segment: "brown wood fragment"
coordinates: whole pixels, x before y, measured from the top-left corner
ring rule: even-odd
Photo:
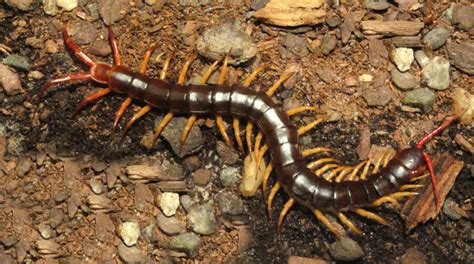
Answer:
[[[388,40],[395,45],[397,47],[404,47],[415,48],[419,48],[423,47],[423,45],[419,36],[396,36],[398,37],[393,37]]]
[[[173,173],[168,173],[168,171],[161,166],[157,165],[152,166],[144,165],[131,165],[126,167],[126,172],[130,180],[140,182],[163,181],[167,181],[180,180],[184,178],[184,174],[182,175],[177,175]]]
[[[186,183],[185,181],[160,181],[162,182],[158,182],[156,186],[163,192],[188,192],[191,190],[190,189]]]
[[[402,217],[405,221],[406,230],[408,231],[415,227],[420,223],[424,223],[431,219],[434,219],[439,213],[441,209],[436,207],[433,192],[429,176],[422,180],[421,184],[424,184],[426,187],[418,191],[420,195],[410,198],[404,205],[401,212]],[[443,204],[444,200],[451,189],[458,175],[464,166],[464,162],[456,159],[449,154],[445,153],[441,154],[437,154],[433,160],[433,165],[436,177],[436,181],[439,194],[440,204]]]
[[[265,7],[260,9],[255,12],[254,16],[266,23],[278,26],[291,27],[305,25],[314,25],[319,24],[325,21],[326,12],[324,9],[324,0],[271,0]]]
[[[371,35],[397,36],[412,36],[418,34],[424,26],[423,22],[413,21],[387,21],[371,20],[361,21],[361,28],[364,34]]]

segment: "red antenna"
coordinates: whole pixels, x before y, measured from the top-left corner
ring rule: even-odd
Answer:
[[[465,111],[463,113],[458,116],[446,119],[441,125],[426,135],[416,144],[416,148],[421,149],[423,149],[422,148],[426,142],[449,126],[452,122],[456,121]],[[423,151],[422,153],[429,171],[431,178],[432,186],[435,199],[436,207],[439,208],[439,203],[438,188],[437,188],[435,175],[431,160],[429,156],[426,152]]]

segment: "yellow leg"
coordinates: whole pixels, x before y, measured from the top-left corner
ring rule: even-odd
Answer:
[[[367,163],[366,163],[362,172],[359,178],[363,180],[366,179],[368,173],[369,167],[370,169],[371,160],[367,160]]]
[[[313,170],[320,165],[324,163],[333,162],[338,163],[339,161],[339,160],[332,158],[322,158],[315,161],[311,162],[306,166],[310,169]]]
[[[281,231],[281,228],[284,218],[288,212],[290,208],[294,205],[295,200],[291,198],[285,203],[284,207],[281,212],[278,219],[277,226],[278,233],[282,232]]]
[[[256,137],[256,139],[254,149],[257,154],[259,151],[261,142],[263,137],[263,133],[260,131],[259,131]]]
[[[151,106],[147,105],[140,109],[140,111],[135,114],[126,125],[123,132],[123,135],[125,135],[132,124],[144,115],[149,112],[152,108]]]
[[[397,200],[389,196],[384,196],[372,202],[371,204],[373,207],[377,207],[383,204],[388,202],[392,204],[399,210],[401,207]]]
[[[292,116],[299,113],[306,111],[316,111],[317,109],[316,107],[312,106],[302,106],[300,107],[296,107],[298,108],[291,109],[287,111],[288,116]]]
[[[172,112],[168,112],[170,113],[167,113],[158,125],[155,131],[155,133],[153,137],[153,145],[155,144],[159,137],[162,132],[168,123],[170,122],[174,115]]]
[[[336,174],[337,174],[342,171],[346,170],[346,171],[350,168],[346,166],[341,166],[337,168],[332,170],[331,171],[328,175],[326,175],[325,179],[329,181],[332,181],[332,178],[336,176]]]
[[[268,96],[272,96],[277,89],[279,88],[282,83],[290,78],[296,74],[296,72],[292,72],[284,74],[266,91],[266,93]]]
[[[303,135],[305,133],[315,127],[324,120],[322,119],[324,118],[318,118],[318,119],[307,125],[298,129],[298,131],[297,131],[299,136]]]
[[[350,181],[355,180],[355,178],[358,172],[364,165],[369,166],[370,166],[370,162],[367,160],[362,162],[361,162],[357,165],[356,165],[352,171],[352,173],[345,179]]]
[[[384,155],[383,154],[375,161],[373,170],[372,171],[373,174],[380,172],[379,171],[380,166],[384,158]]]
[[[140,73],[146,73],[146,72],[148,65],[150,59],[153,53],[156,49],[158,46],[156,45],[152,45],[154,46],[149,47],[146,52],[144,56],[143,62],[142,63],[140,67]]]
[[[358,235],[362,235],[362,234],[361,230],[356,227],[345,215],[340,212],[339,211],[338,216],[339,220],[351,230],[354,234]]]
[[[332,149],[328,148],[320,147],[316,147],[318,148],[308,149],[303,151],[302,153],[303,157],[307,157],[311,155],[318,154],[316,153],[329,152],[335,152]]]
[[[359,208],[355,209],[352,211],[363,217],[370,219],[379,223],[386,226],[389,226],[389,223],[384,219],[376,214],[366,210]]]
[[[263,196],[266,197],[267,192],[267,188],[268,180],[272,171],[273,167],[272,164],[269,164],[265,170],[263,178],[262,187]]]
[[[222,115],[217,115],[216,120],[216,122],[220,132],[224,139],[227,145],[230,146],[232,145],[229,137],[225,129],[225,126],[223,120]],[[224,59],[223,63],[219,77],[218,82],[219,86],[224,84],[227,71],[227,67],[229,58],[229,53],[227,53]]]
[[[236,139],[236,141],[237,143],[240,151],[242,152],[244,151],[243,144],[242,139],[241,141],[240,128],[240,123],[239,119],[235,118],[234,117],[233,122],[234,135]]]
[[[167,57],[164,62],[163,67],[160,73],[160,79],[163,80],[166,78],[167,73],[170,63],[171,60],[175,53],[175,52],[174,48]]]
[[[342,235],[340,232],[334,225],[320,210],[317,209],[313,211],[313,212],[317,219],[323,223],[337,238],[338,239],[339,239],[343,236]]]
[[[196,120],[197,120],[197,116],[195,115],[191,115],[187,120],[186,125],[181,135],[180,142],[180,153],[181,151],[183,146],[189,133],[193,126]]]
[[[266,143],[260,150],[258,153],[257,160],[257,166],[259,165],[263,158],[263,157],[268,149],[268,145]]]
[[[411,189],[416,189],[425,187],[425,185],[421,184],[406,184],[402,186],[401,185],[400,191],[403,191]]]
[[[256,77],[259,73],[265,69],[265,65],[264,67],[263,65],[258,67],[243,81],[243,86],[245,87],[249,87],[252,81],[254,81]]]
[[[182,85],[183,84],[185,83],[186,75],[192,62],[197,58],[197,53],[192,53],[186,60],[184,65],[180,72],[179,78],[177,83]]]
[[[347,169],[341,171],[337,177],[335,179],[336,182],[340,182],[343,181],[347,174],[351,171],[352,167],[347,167]]]
[[[390,160],[390,159],[396,154],[391,151],[388,151],[388,152],[385,158],[383,163],[383,167],[387,167],[386,166]]]
[[[272,206],[273,200],[275,196],[280,188],[280,184],[277,182],[272,188],[268,197],[267,204],[267,210],[269,218],[272,219]]]
[[[416,196],[420,194],[417,192],[398,192],[388,195],[392,198],[397,199],[397,200],[402,198],[405,197]]]
[[[410,182],[415,182],[426,178],[430,176],[429,174],[425,174],[417,177],[413,177],[415,178],[410,179]]]
[[[246,126],[246,140],[249,153],[252,153],[252,141],[251,137],[252,137],[253,124],[249,121]]]
[[[336,168],[340,166],[341,165],[335,164],[327,164],[325,165],[319,169],[315,171],[315,174],[318,176],[320,176],[330,169],[332,168]]]

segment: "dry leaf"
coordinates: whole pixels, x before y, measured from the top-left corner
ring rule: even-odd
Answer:
[[[324,7],[324,0],[271,0],[265,7],[256,11],[254,15],[256,17],[267,23],[279,26],[286,26],[291,27],[305,25],[315,25],[324,22],[326,14]]]
[[[408,231],[415,227],[420,223],[424,223],[429,220],[434,218],[438,215],[441,208],[436,208],[434,199],[433,190],[430,181],[430,177],[426,177],[421,184],[423,184],[427,186],[419,191],[419,195],[411,198],[405,203],[401,212],[401,216],[405,221],[405,226]],[[449,154],[437,154],[433,160],[433,164],[436,177],[436,181],[438,189],[439,201],[442,205],[453,185],[458,175],[464,166],[464,162],[456,159]]]

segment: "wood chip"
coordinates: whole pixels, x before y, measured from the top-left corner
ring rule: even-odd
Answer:
[[[401,216],[405,221],[405,225],[408,232],[420,223],[424,223],[431,219],[433,219],[440,213],[441,207],[436,209],[432,186],[430,182],[430,177],[427,177],[420,183],[425,185],[426,187],[419,191],[419,195],[411,198],[405,203],[401,212]],[[444,200],[451,189],[458,175],[464,166],[464,162],[456,159],[449,154],[445,153],[441,154],[437,154],[433,160],[433,165],[436,177],[436,181],[439,194],[440,204],[443,204]]]
[[[185,175],[178,176],[173,173],[168,173],[168,171],[161,166],[136,165],[131,165],[126,167],[126,172],[130,180],[141,182],[160,181],[166,181],[181,180]]]
[[[396,36],[398,37],[393,37],[388,40],[395,45],[397,47],[419,48],[423,47],[423,45],[419,36]]]
[[[291,27],[305,25],[314,25],[322,23],[325,21],[326,12],[323,7],[324,1],[322,0],[271,0],[265,7],[260,9],[255,12],[254,16],[267,23],[278,26]]]
[[[371,35],[376,35],[393,36],[391,35],[400,36],[412,36],[418,34],[424,26],[423,22],[413,21],[387,21],[370,20],[366,21],[361,21],[361,28],[364,34]]]
[[[191,190],[190,189],[186,183],[185,181],[162,181],[157,183],[157,187],[163,192],[188,192]]]

